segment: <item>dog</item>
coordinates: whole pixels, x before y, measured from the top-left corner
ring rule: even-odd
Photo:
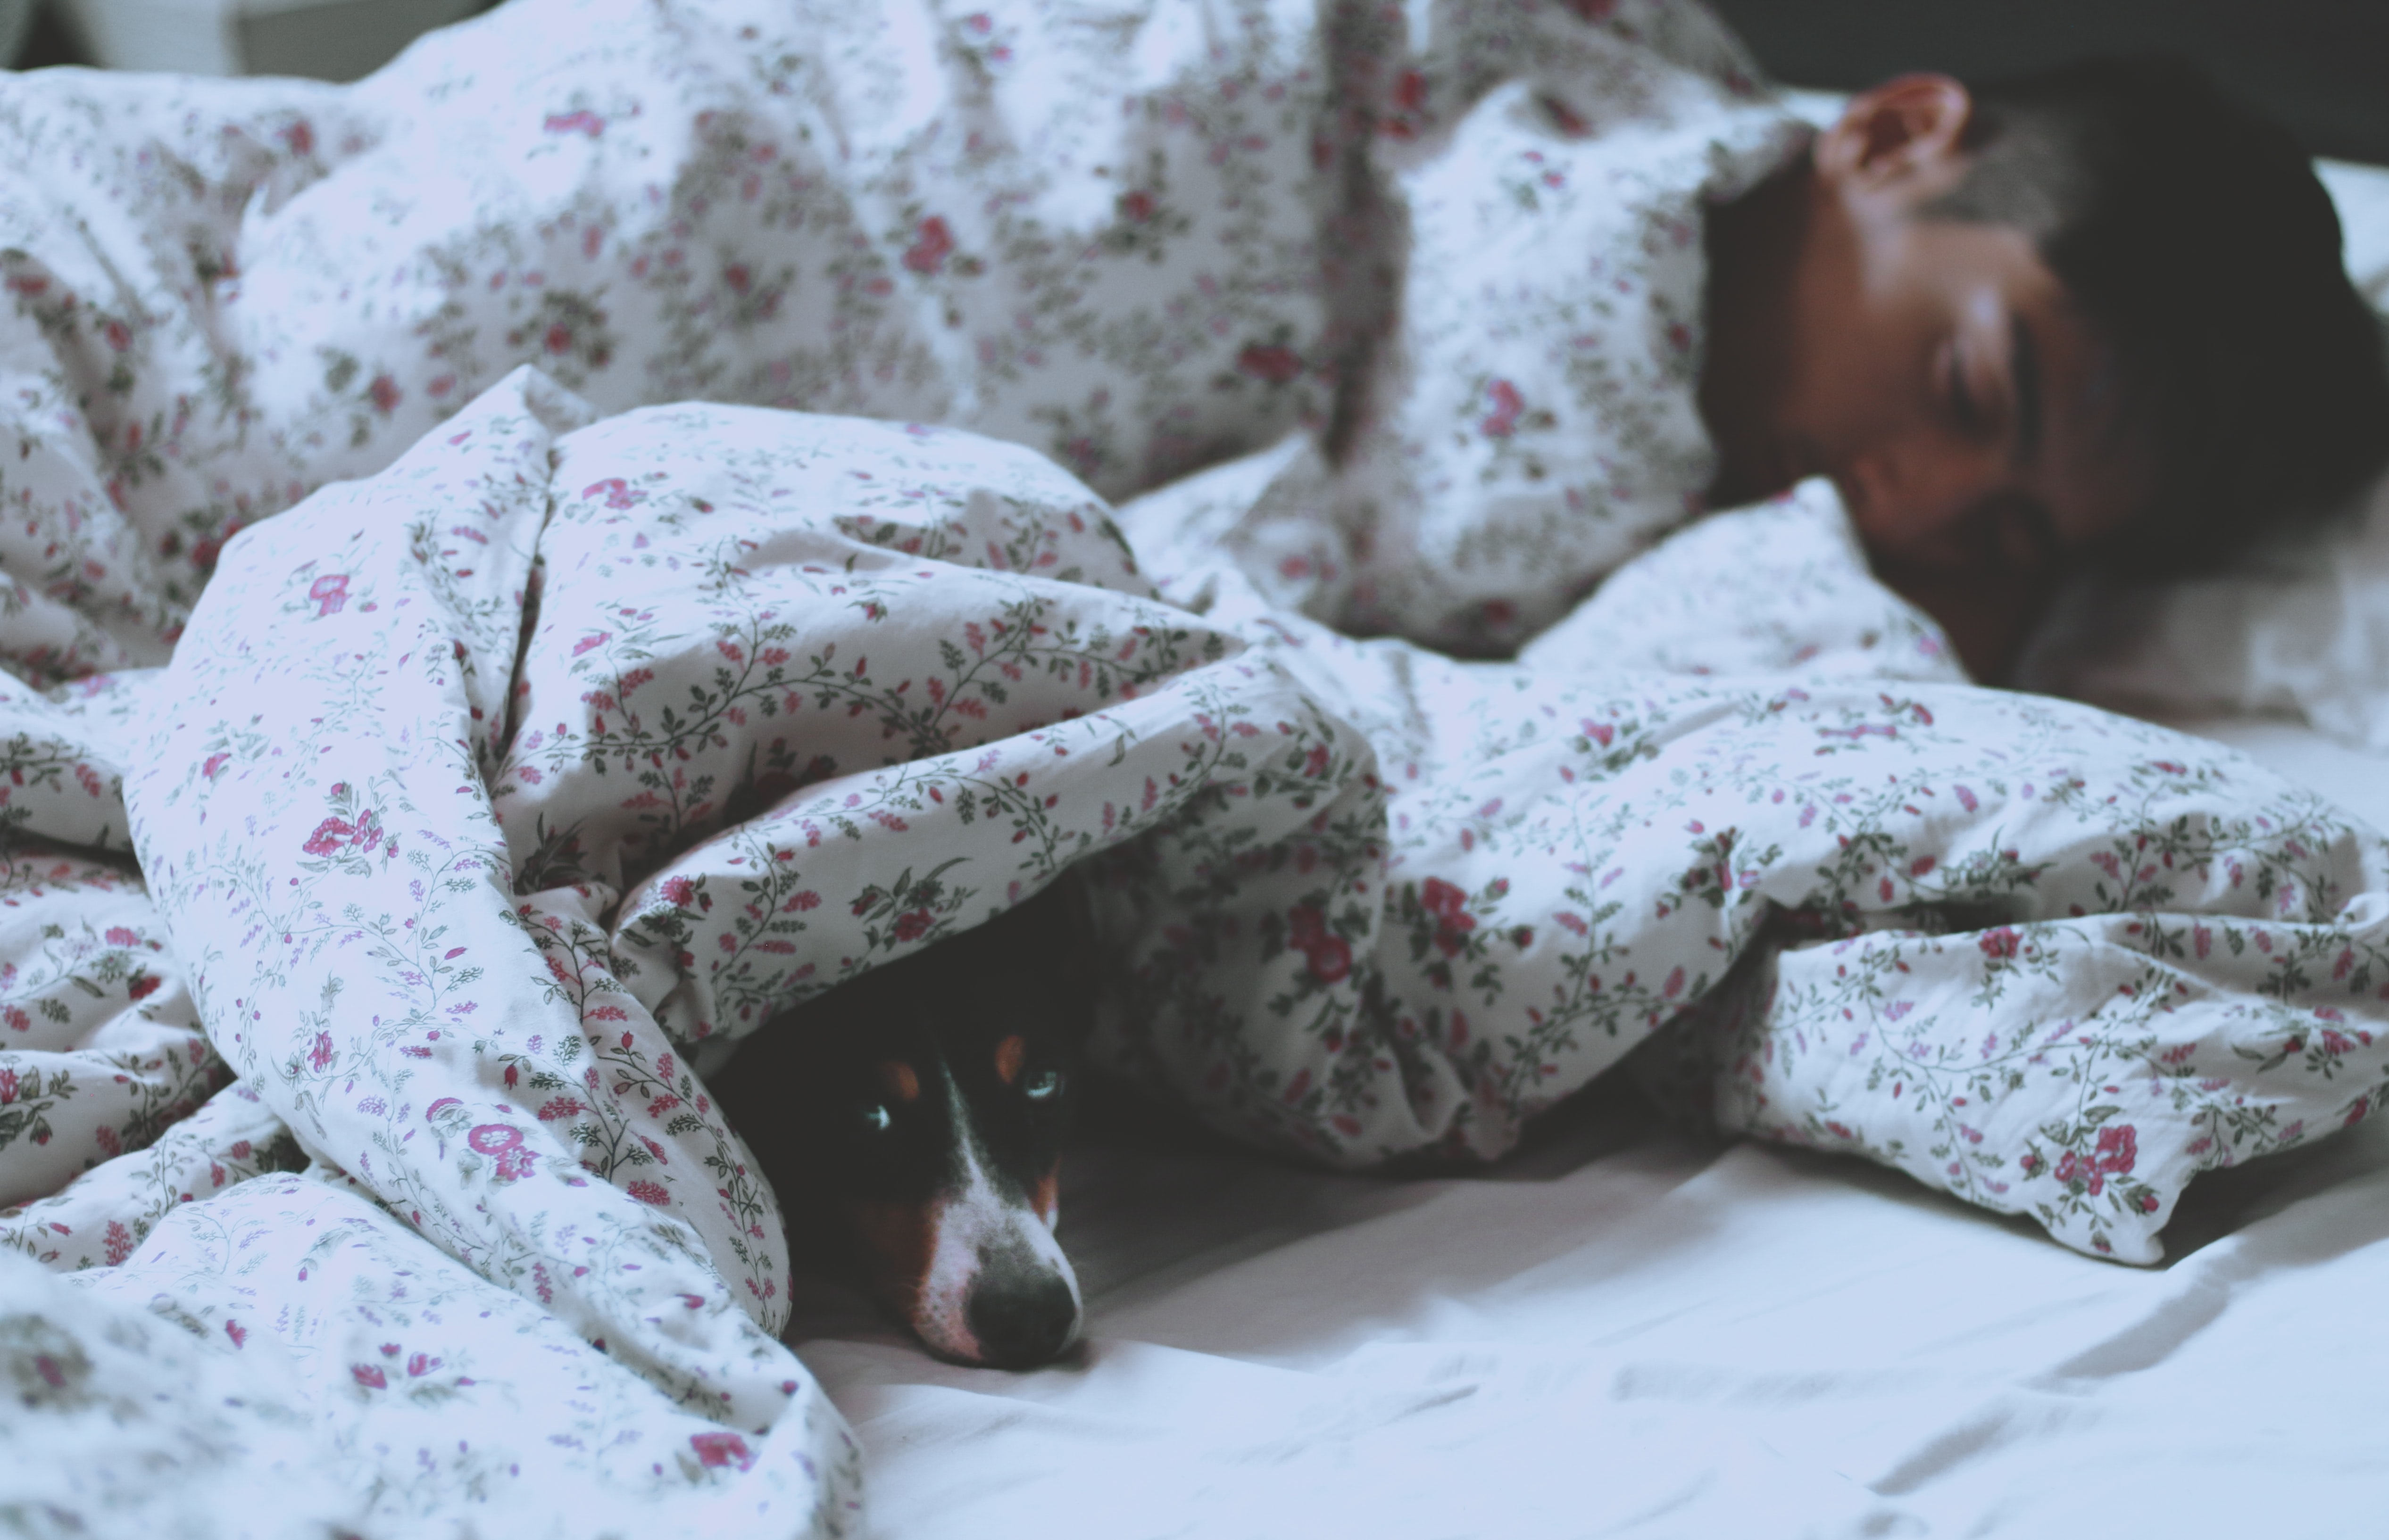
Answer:
[[[1077,884],[1066,879],[999,917],[845,983],[766,1025],[714,1076],[715,1096],[778,1196],[790,1228],[792,1255],[814,1251],[860,1282],[937,1355],[967,1365],[1019,1369],[1052,1361],[1078,1341],[1084,1311],[1076,1275],[1055,1239],[1060,1155],[1071,1124],[1072,1055],[1091,1011],[1085,913]]]

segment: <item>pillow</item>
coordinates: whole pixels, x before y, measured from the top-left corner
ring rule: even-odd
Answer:
[[[2110,579],[2085,581],[2067,593],[2040,630],[2019,669],[2020,685],[2122,708],[2182,715],[2232,712],[2290,715],[2353,744],[2389,753],[2389,475],[2365,492],[2346,521],[2255,553],[2231,574],[2187,580],[2138,584]],[[2389,322],[2389,170],[2323,162],[2317,169],[2340,207],[2349,274]]]
[[[2183,717],[2237,713],[2291,716],[2354,745],[2389,753],[2389,477],[2374,485],[2357,517],[2344,526],[2255,554],[2237,571],[2214,577],[2139,585],[2107,579],[2082,581],[2067,592],[2039,630],[2017,673],[2020,686],[2146,714]]]

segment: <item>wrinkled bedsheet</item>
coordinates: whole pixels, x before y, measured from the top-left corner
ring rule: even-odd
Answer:
[[[1656,1126],[1629,1092],[1599,1088],[1523,1156],[1474,1177],[1401,1180],[1298,1169],[1244,1152],[1125,1129],[1072,1154],[1061,1232],[1087,1296],[1092,1337],[1083,1361],[1037,1375],[987,1375],[927,1359],[853,1292],[810,1287],[792,1335],[865,1446],[875,1533],[895,1540],[1039,1534],[1116,1540],[1301,1540],[1324,1529],[1398,1540],[1472,1535],[1915,1537],[2264,1534],[2311,1540],[2370,1533],[2384,1471],[2374,1402],[2389,1346],[2350,1306],[2389,1282],[2389,1129],[2373,1119],[2349,1136],[2197,1182],[2169,1228],[2165,1266],[2119,1268],[2051,1245],[2025,1225],[1993,1223],[1892,1173],[1757,1141],[1716,1142]]]
[[[2389,871],[2378,834],[2221,748],[2060,703],[1845,669],[1731,677],[1453,662],[1397,643],[1351,642],[1260,604],[1219,568],[1179,607],[1155,592],[1099,499],[1032,452],[954,431],[698,405],[606,418],[528,371],[490,392],[380,476],[330,489],[232,542],[170,667],[12,701],[13,911],[29,917],[7,1016],[8,1245],[89,1282],[112,1352],[140,1354],[161,1318],[229,1360],[260,1354],[274,1402],[160,1373],[198,1413],[284,1432],[215,1435],[270,1461],[300,1438],[360,1525],[840,1527],[859,1498],[849,1435],[786,1348],[786,1253],[776,1209],[692,1070],[792,1001],[1002,910],[1075,865],[1092,882],[1113,982],[1096,1052],[1240,1136],[1347,1166],[1488,1157],[1639,1044],[1727,1128],[1869,1155],[2090,1252],[2146,1261],[2188,1178],[2366,1116],[2383,1095]],[[12,1315],[12,1356],[49,1396],[13,1411],[12,1447],[51,1448],[96,1416],[203,1427],[91,1381],[72,1325]],[[1622,571],[1601,599],[1609,613],[1703,615],[1671,582],[1717,532],[1705,526]],[[1739,515],[1746,545],[1830,565],[1847,530],[1816,495]],[[154,1492],[155,1469],[73,1489],[69,1508]],[[1739,591],[1743,656],[1768,644],[1748,581]],[[144,1150],[131,1118],[188,1114]],[[1907,667],[1947,668],[1921,629]]]

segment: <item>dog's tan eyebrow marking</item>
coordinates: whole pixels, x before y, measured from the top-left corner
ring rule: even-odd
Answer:
[[[876,1067],[882,1086],[896,1101],[909,1104],[918,1099],[920,1092],[919,1075],[913,1066],[901,1061],[885,1061]]]
[[[1025,1037],[1016,1034],[1006,1037],[998,1043],[994,1051],[994,1064],[1000,1079],[1006,1085],[1013,1084],[1018,1076],[1025,1062],[1026,1049]]]

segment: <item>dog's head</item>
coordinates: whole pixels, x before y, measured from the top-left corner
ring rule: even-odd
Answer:
[[[850,982],[767,1025],[716,1076],[717,1095],[770,1179],[791,1226],[792,1252],[818,1240],[937,1354],[969,1364],[1024,1368],[1052,1359],[1077,1340],[1082,1309],[1075,1274],[1054,1238],[1059,1162],[1069,1122],[1070,1049],[1086,1005],[1079,968],[1082,932],[1069,894],[1054,894]]]

